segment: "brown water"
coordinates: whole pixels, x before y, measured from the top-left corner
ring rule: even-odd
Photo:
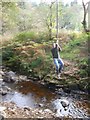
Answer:
[[[18,84],[18,85],[20,88],[18,89],[20,93],[21,92],[23,94],[28,95],[26,94],[31,93],[37,98],[44,98],[45,96],[46,100],[51,101],[54,97],[55,99],[55,93],[53,93],[48,89],[43,86],[42,86],[38,84],[36,84],[32,82],[28,81],[29,82],[23,82]],[[20,86],[21,86],[22,87],[20,87]]]
[[[34,108],[39,107],[48,108],[53,110],[55,109],[59,110],[60,108],[60,104],[59,100],[63,98],[63,99],[67,99],[68,100],[70,104],[70,108],[69,108],[72,112],[70,114],[75,117],[75,115],[78,117],[85,117],[90,116],[90,103],[89,101],[90,99],[88,99],[87,95],[83,94],[83,95],[76,94],[72,95],[68,94],[69,95],[62,97],[61,95],[57,95],[54,91],[54,93],[44,86],[43,86],[31,81],[26,81],[28,82],[20,82],[16,84],[7,84],[7,86],[8,86],[14,91],[10,93],[5,96],[3,96],[3,100],[6,101],[11,102],[11,101],[15,103],[16,105],[20,107],[24,107],[26,106]],[[54,104],[54,108],[53,106]],[[65,115],[65,112],[64,113]]]
[[[8,94],[5,96],[3,98],[4,101],[11,101],[15,103],[20,107],[29,106],[29,107],[33,107],[34,108],[38,106],[36,105],[43,104],[43,107],[47,102],[47,104],[49,103],[56,98],[56,94],[52,92],[48,89],[43,86],[36,83],[31,82],[33,81],[28,81],[26,82],[21,82],[17,84],[7,84],[12,90],[13,88],[13,92],[9,94]]]

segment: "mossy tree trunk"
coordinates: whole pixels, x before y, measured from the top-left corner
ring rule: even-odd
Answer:
[[[53,23],[53,6],[55,2],[51,2],[51,3],[49,7],[49,15],[47,17],[46,23],[49,33],[49,38],[51,41],[52,37],[52,33]]]
[[[88,28],[90,31],[90,0],[88,3]]]
[[[82,20],[83,27],[85,32],[90,32],[90,1],[85,4],[83,0],[82,0],[83,10],[84,8],[84,13],[83,22]],[[88,22],[87,24],[86,18],[88,12]],[[87,25],[88,23],[88,27]]]

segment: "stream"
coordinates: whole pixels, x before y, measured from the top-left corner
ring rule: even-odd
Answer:
[[[3,96],[2,95],[2,100],[5,101],[10,102],[14,102],[17,106],[22,108],[23,107],[39,108],[39,107],[43,109],[46,108],[47,110],[47,108],[55,112],[58,117],[68,116],[74,118],[90,118],[90,96],[83,93],[84,94],[76,93],[72,93],[68,94],[63,92],[62,95],[58,94],[59,93],[54,92],[46,87],[37,83],[30,81],[22,81],[24,82],[12,83],[5,83],[5,85],[12,89],[12,92],[9,93]]]

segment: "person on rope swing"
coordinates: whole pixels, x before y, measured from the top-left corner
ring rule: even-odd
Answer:
[[[64,66],[64,62],[63,61],[60,57],[60,56],[59,52],[62,51],[62,50],[58,43],[58,39],[56,43],[53,43],[53,48],[51,50],[54,62],[54,63],[56,67],[56,72],[59,79],[60,79],[61,72]]]

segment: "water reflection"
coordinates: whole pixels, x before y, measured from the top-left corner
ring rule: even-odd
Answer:
[[[64,110],[61,106],[60,99],[61,101],[62,97],[61,95],[56,96],[58,95],[55,93],[53,93],[48,89],[43,86],[40,85],[36,83],[31,82],[33,81],[28,81],[26,82],[20,82],[16,84],[8,84],[9,87],[13,89],[13,92],[8,94],[4,96],[3,95],[3,100],[8,102],[11,101],[18,105],[17,106],[21,107],[25,107],[27,106],[32,108],[39,107],[36,105],[40,105],[47,108],[47,107],[52,110],[52,111],[57,109],[57,112],[59,116],[65,116],[66,114],[66,116],[70,115],[68,116],[79,117],[83,117],[88,118],[85,116],[88,116],[87,114],[85,115],[85,110],[90,116],[90,104],[88,100],[87,98],[87,100],[83,98],[83,95],[77,94],[69,94],[68,93],[67,98],[64,94],[63,99],[67,99],[69,102],[69,108],[66,110]],[[52,105],[53,103],[54,105],[54,106]],[[79,96],[81,97],[78,97]]]
[[[29,82],[22,82],[18,84],[17,83],[18,89],[18,91],[21,93],[27,95],[25,94],[32,93],[32,95],[33,95],[37,98],[46,98],[48,102],[49,101],[51,101],[54,97],[55,99],[55,93],[53,93],[43,86],[36,84],[32,82],[28,81]]]
[[[45,104],[50,103],[51,103],[51,101],[55,99],[56,96],[55,93],[53,93],[48,89],[43,86],[40,85],[36,83],[36,84],[30,81],[26,81],[28,82],[20,82],[14,85],[15,84],[8,84],[8,86],[12,88],[14,92],[15,93],[10,93],[5,96],[3,96],[3,100],[6,101],[10,102],[11,101],[15,103],[16,105],[17,103],[17,106],[21,107],[28,106],[34,108],[38,105],[36,104],[41,104],[41,103],[45,105]]]
[[[17,105],[18,106],[20,107],[24,106],[22,107],[28,106],[34,108],[35,107],[35,103],[36,103],[34,98],[33,98],[32,94],[29,94],[25,95],[17,92],[16,91],[14,95],[11,100],[11,101],[16,103]]]

